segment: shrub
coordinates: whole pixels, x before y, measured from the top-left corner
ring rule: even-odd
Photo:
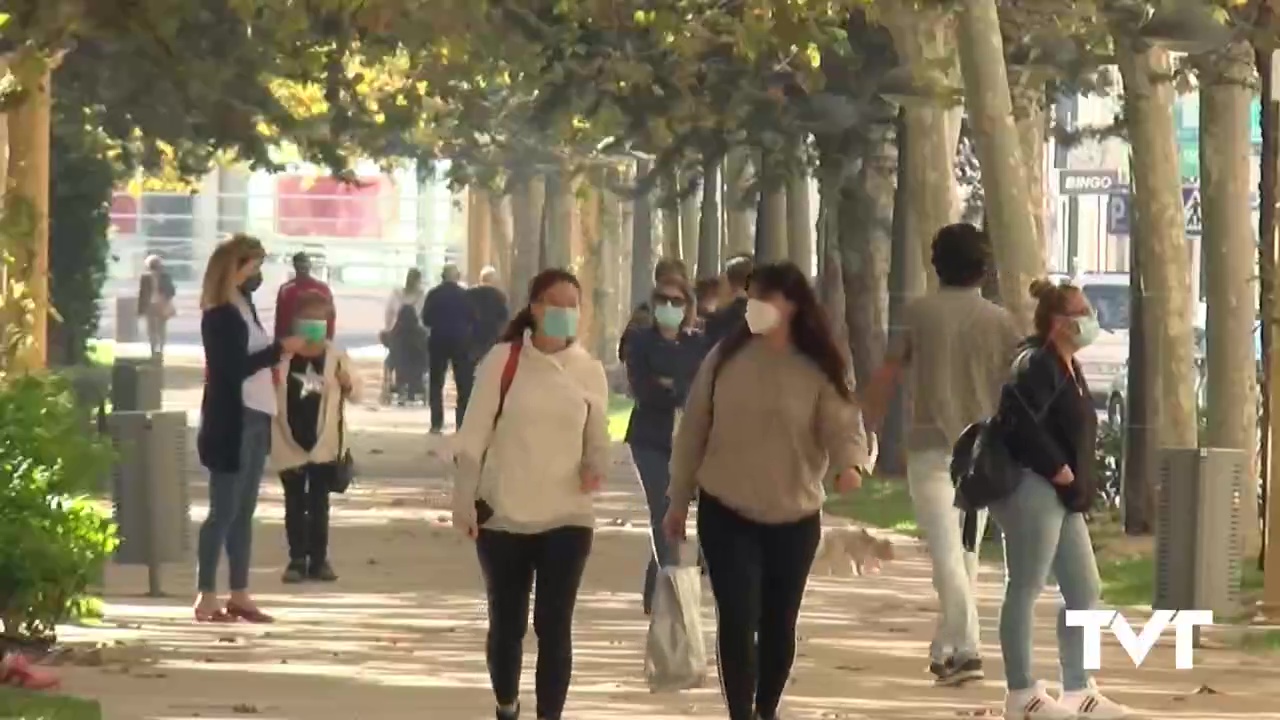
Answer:
[[[111,448],[88,427],[66,379],[45,376],[11,376],[0,379],[0,620],[6,638],[24,641],[53,639],[55,625],[76,613],[83,600],[83,593],[116,546],[115,528],[108,516],[89,499],[111,462]]]

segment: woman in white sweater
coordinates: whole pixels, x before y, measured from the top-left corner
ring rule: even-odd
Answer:
[[[592,496],[599,487],[610,462],[607,416],[608,384],[602,364],[576,343],[580,286],[575,276],[565,270],[544,270],[530,284],[529,302],[478,366],[469,407],[455,441],[454,526],[475,540],[488,598],[489,625],[486,652],[499,720],[516,720],[520,712],[518,693],[530,598],[535,579],[534,622],[538,643],[536,679],[536,717],[540,720],[560,720],[572,675],[571,627],[576,598],[591,545],[595,523]]]

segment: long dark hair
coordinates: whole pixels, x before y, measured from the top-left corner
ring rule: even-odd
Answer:
[[[536,329],[536,322],[532,312],[531,305],[542,300],[546,292],[551,288],[561,283],[569,283],[581,292],[581,284],[575,275],[567,270],[558,268],[552,268],[541,271],[530,282],[527,303],[511,320],[500,337],[498,342],[514,342],[522,338],[526,331],[532,331]]]
[[[817,366],[844,399],[853,400],[853,389],[850,385],[848,364],[845,354],[840,352],[832,336],[829,322],[804,272],[791,261],[755,266],[746,286],[755,296],[763,298],[776,293],[795,305],[795,311],[790,324],[791,343]],[[717,376],[725,364],[743,349],[753,336],[744,320],[719,345],[719,354],[715,372]]]

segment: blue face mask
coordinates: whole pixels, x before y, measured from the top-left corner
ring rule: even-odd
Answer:
[[[685,319],[685,313],[684,308],[679,307],[666,303],[661,303],[654,310],[654,316],[657,323],[661,326],[668,329],[677,329]]]
[[[549,337],[566,340],[576,338],[579,316],[578,308],[546,307],[544,313],[541,326],[542,332]]]

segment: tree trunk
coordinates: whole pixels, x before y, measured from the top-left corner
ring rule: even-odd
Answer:
[[[1045,153],[1048,125],[1046,84],[1027,77],[1013,78],[1012,96],[1015,124],[1027,180],[1029,206],[1035,226],[1035,243],[1041,252],[1040,269],[1049,265],[1045,210],[1046,185],[1045,172]]]
[[[572,247],[572,242],[575,206],[573,181],[564,170],[557,170],[546,175],[545,210],[547,220],[545,252],[542,266],[569,269],[574,265],[575,259]]]
[[[633,202],[630,300],[629,309],[633,309],[643,303],[647,302],[653,287],[653,274],[655,267],[654,249],[652,192],[648,195],[636,197]],[[651,170],[651,163],[647,160],[639,160],[637,170],[637,177],[643,177]]]
[[[19,211],[28,215],[29,222],[18,222],[17,226],[30,233],[20,237],[7,237],[8,250],[16,261],[14,269],[18,277],[8,279],[25,282],[32,307],[29,313],[22,308],[6,309],[4,321],[11,328],[20,323],[30,338],[23,338],[8,369],[25,370],[44,368],[47,362],[48,321],[50,312],[48,274],[48,229],[51,113],[51,76],[47,63],[42,59],[38,62],[15,61],[10,68],[30,68],[16,79],[28,96],[8,114],[8,156],[5,213]],[[6,327],[4,340],[12,340]]]
[[[796,263],[807,276],[812,276],[814,265],[814,225],[811,215],[809,176],[807,172],[799,171],[788,178],[786,189],[786,210],[788,234],[789,255],[791,260]]]
[[[893,197],[891,260],[889,278],[889,316],[890,328],[903,325],[903,311],[908,301],[924,292],[927,274],[924,269],[921,239],[912,234],[915,221],[911,216],[925,205],[919,197],[919,186],[914,184],[926,181],[922,172],[912,172],[911,163],[923,164],[916,149],[916,138],[937,131],[927,124],[918,122],[914,133],[908,116],[913,112],[903,108],[899,113],[895,131],[897,153],[897,183]],[[900,383],[891,401],[880,434],[880,456],[877,470],[886,474],[901,475],[906,472],[906,427],[909,399],[905,383]]]
[[[681,248],[680,256],[688,265],[688,271],[692,277],[696,277],[694,265],[698,256],[700,196],[696,194],[690,194],[681,198],[679,205]],[[684,191],[687,183],[682,179],[680,190]]]
[[[988,225],[999,274],[998,280],[1003,304],[1029,327],[1033,308],[1027,289],[1031,280],[1043,274],[1042,255],[1028,191],[1028,178],[1014,121],[996,0],[965,0],[959,18],[957,37],[968,112],[981,168]]]
[[[663,176],[660,208],[662,217],[662,258],[683,259],[683,244],[681,239],[682,223],[680,215],[680,204],[678,198],[679,188],[678,177],[675,171],[671,170]]]
[[[485,268],[493,263],[492,252],[490,204],[489,193],[485,190],[475,186],[467,187],[467,258],[466,277],[473,282],[477,281]]]
[[[952,109],[941,101],[934,105],[917,105],[901,108],[898,138],[905,141],[906,151],[898,149],[898,188],[894,207],[895,240],[908,244],[894,250],[894,273],[903,272],[891,289],[899,303],[936,287],[936,277],[929,263],[933,238],[938,229],[952,222],[955,190],[954,167],[955,145]],[[903,2],[890,15],[890,29],[895,50],[902,63],[913,68],[946,66],[954,68],[954,35],[946,13],[937,9],[920,9],[914,4]],[[901,192],[903,186],[912,188],[908,195]],[[891,309],[891,324],[898,317]]]
[[[847,306],[845,312],[848,324],[854,371],[859,383],[865,383],[883,362],[887,344],[889,309],[889,277],[893,240],[894,199],[897,150],[893,143],[891,128],[883,128],[871,143],[856,175],[844,189],[841,205],[843,215],[857,220],[841,224],[840,233],[840,253]]]
[[[620,330],[625,322],[625,289],[627,280],[624,268],[630,267],[625,255],[629,255],[622,241],[623,224],[620,197],[608,189],[617,185],[619,172],[613,167],[601,171],[598,186],[602,188],[599,194],[599,254],[601,259],[602,295],[597,299],[601,310],[601,334],[597,350],[599,358],[607,364],[612,364],[619,338]]]
[[[697,258],[695,278],[712,278],[719,274],[720,268],[721,234],[721,217],[719,195],[721,185],[719,167],[718,163],[708,161],[704,166],[702,186]]]
[[[762,152],[759,162],[758,183],[760,190],[757,206],[755,253],[757,262],[766,263],[787,260],[789,253],[789,245],[787,234],[785,181],[772,161],[765,159]]]
[[[755,204],[747,195],[749,175],[748,159],[749,154],[744,148],[736,148],[727,155],[724,176],[724,201],[726,220],[724,251],[728,254],[754,252],[754,238],[751,211]]]
[[[1184,448],[1197,446],[1197,427],[1195,406],[1190,262],[1184,230],[1182,192],[1173,123],[1174,88],[1171,83],[1172,71],[1168,53],[1157,48],[1136,53],[1124,34],[1116,34],[1118,60],[1125,86],[1125,113],[1128,118],[1133,167],[1133,199],[1144,228],[1138,241],[1144,302],[1143,322],[1149,339],[1148,348],[1159,364],[1159,385],[1152,404],[1150,418],[1131,418],[1131,422],[1149,422],[1158,428],[1157,447]]]
[[[1251,141],[1249,135],[1253,72],[1251,47],[1240,41],[1216,56],[1198,64],[1200,81],[1201,191],[1203,214],[1203,256],[1207,296],[1207,420],[1205,441],[1208,446],[1244,450],[1253,464],[1257,442],[1257,369],[1254,338],[1254,294],[1242,292],[1252,284],[1257,256],[1250,210]],[[1245,522],[1246,553],[1257,553],[1262,539],[1257,522]],[[1257,483],[1247,481],[1241,499],[1247,511],[1257,507]],[[1250,472],[1245,478],[1257,478],[1256,472]]]
[[[598,358],[604,358],[603,348],[610,283],[605,279],[602,252],[600,192],[596,184],[585,180],[571,196],[579,220],[581,243],[581,256],[578,274],[581,283],[582,305],[582,322],[578,340]]]
[[[1260,500],[1263,518],[1264,538],[1257,562],[1258,569],[1264,572],[1264,594],[1260,606],[1261,615],[1272,620],[1280,616],[1280,566],[1273,555],[1270,565],[1278,571],[1267,575],[1267,546],[1280,548],[1280,504],[1270,502],[1273,478],[1280,477],[1275,468],[1280,455],[1274,454],[1275,412],[1278,407],[1276,362],[1280,357],[1275,347],[1277,325],[1280,321],[1277,311],[1277,248],[1280,205],[1280,100],[1274,91],[1276,76],[1274,62],[1279,51],[1256,47],[1255,58],[1261,92],[1261,146],[1259,236],[1261,248],[1259,263],[1260,282],[1258,303],[1262,321],[1261,334],[1264,369],[1261,392],[1262,400],[1261,426],[1263,430],[1260,445],[1262,491]],[[1271,22],[1275,15],[1269,6],[1264,6],[1258,20],[1260,24]]]
[[[1133,207],[1130,213],[1130,312],[1132,320],[1129,339],[1128,376],[1121,472],[1122,492],[1122,522],[1127,535],[1146,535],[1155,531],[1156,506],[1154,473],[1158,472],[1155,439],[1155,429],[1149,422],[1159,386],[1156,359],[1151,356],[1150,329],[1145,290],[1142,284],[1144,255],[1140,250],[1146,244],[1142,237],[1149,231],[1140,208]]]
[[[523,294],[525,289],[514,284],[512,274],[512,234],[510,201],[497,193],[486,191],[489,219],[488,225],[491,240],[490,263],[494,268],[501,282],[506,284],[508,296]]]
[[[512,290],[510,301],[515,310],[524,306],[530,282],[539,270],[541,243],[541,214],[542,206],[537,180],[528,176],[517,178],[513,184],[511,196],[512,230],[511,277]]]

